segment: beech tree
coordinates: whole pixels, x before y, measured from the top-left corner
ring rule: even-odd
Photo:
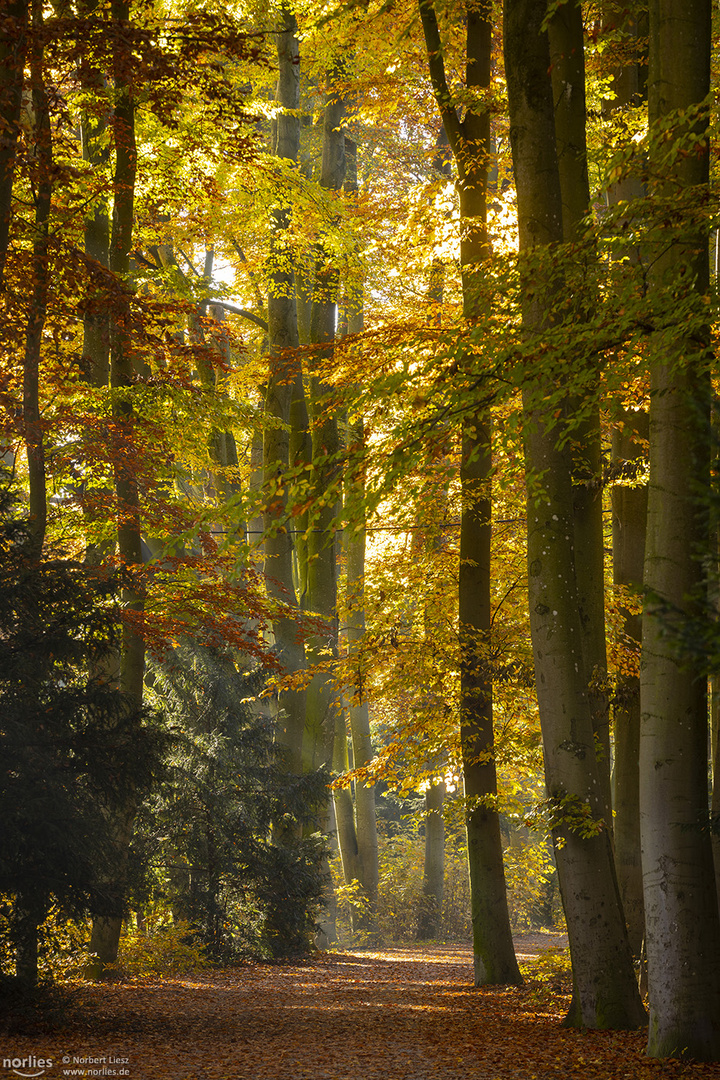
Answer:
[[[612,457],[611,476],[613,583],[635,595],[622,597],[622,628],[626,645],[633,649],[632,656],[616,675],[613,715],[614,751],[614,846],[619,888],[634,957],[640,958],[644,934],[639,803],[640,682],[638,661],[642,634],[642,614],[632,609],[641,603],[647,510],[647,486],[644,474],[647,461],[648,418],[646,409],[634,403],[615,417],[611,440]],[[647,109],[647,50],[641,44],[647,34],[647,10],[632,14],[611,2],[604,6],[604,32],[617,38],[625,51],[612,71],[612,99],[604,99],[602,111],[611,124],[616,117],[623,125],[632,125],[632,117]],[[634,170],[620,173],[606,189],[609,207],[629,206],[646,196],[645,184]],[[636,244],[623,254],[635,264],[642,258],[640,248]],[[627,153],[627,127],[619,149]]]
[[[291,432],[301,420],[297,413],[304,409],[304,394],[297,352],[299,342],[293,256],[289,241],[289,207],[285,204],[273,212],[268,289],[268,345],[270,366],[267,387],[263,451],[265,518],[264,552],[266,577],[270,594],[286,605],[286,611],[273,620],[274,638],[287,672],[299,672],[305,667],[305,648],[297,622],[291,615],[300,608],[293,576],[293,539],[287,519],[288,492],[284,476],[291,466],[290,453]],[[278,83],[277,87],[276,154],[286,168],[298,164],[300,121],[298,113],[300,98],[300,74],[296,18],[288,8],[282,8],[283,29],[277,36]],[[285,715],[283,740],[286,746],[288,771],[301,773],[305,724],[306,690],[298,687],[286,690],[279,699]]]
[[[463,495],[459,572],[459,613],[461,648],[461,739],[465,795],[467,802],[468,855],[470,872],[476,985],[520,982],[508,917],[501,841],[496,804],[497,784],[493,746],[492,683],[489,672],[491,500],[491,412],[480,403],[464,418],[461,475]],[[470,324],[481,316],[486,299],[481,285],[482,265],[488,254],[487,223],[487,183],[490,142],[490,114],[480,95],[489,88],[492,24],[489,4],[470,5],[467,12],[466,85],[477,97],[461,122],[454,105],[446,79],[438,22],[433,3],[421,0],[420,11],[434,93],[458,172],[458,192],[460,201],[463,316]],[[474,369],[470,351],[462,362],[462,377],[482,387],[482,379]]]
[[[588,684],[586,690],[599,749],[598,766],[606,824],[612,829],[610,773],[609,707],[605,687],[607,672],[605,629],[601,422],[593,376],[598,366],[598,357],[591,354],[584,359],[587,373],[584,400],[579,397],[575,407],[568,402],[567,413],[578,415],[576,430],[572,432],[573,450],[574,549],[584,664]],[[587,155],[584,44],[583,16],[580,3],[570,0],[554,9],[547,28],[551,60],[551,81],[555,110],[555,127],[559,178],[561,194],[563,242],[569,246],[568,259],[581,264],[594,256],[583,242],[584,221],[591,208]],[[571,279],[578,289],[574,299],[574,315],[579,322],[588,316],[596,300],[591,286],[583,288],[582,270]]]
[[[3,274],[9,240],[12,205],[11,200],[15,167],[23,86],[23,71],[27,48],[28,0],[15,0],[7,5],[3,13],[2,34],[0,40],[0,114],[3,122],[0,134],[0,290],[3,286]]]
[[[718,950],[718,910],[707,816],[707,671],[704,662],[678,653],[674,634],[702,603],[703,579],[702,559],[707,542],[706,488],[709,468],[710,353],[703,300],[708,288],[708,226],[696,215],[708,182],[707,98],[710,78],[711,4],[701,1],[689,9],[674,0],[654,0],[650,3],[649,108],[649,152],[655,205],[680,204],[682,218],[669,235],[653,221],[649,233],[656,253],[650,276],[650,298],[655,326],[651,339],[650,469],[644,581],[646,592],[641,673],[640,804],[650,1015],[648,1053],[659,1057],[684,1054],[703,1060],[715,1060],[720,1052],[718,1018],[720,983],[717,966],[711,960]],[[668,153],[670,140],[684,140],[694,152]]]
[[[135,107],[131,53],[127,43],[130,7],[126,0],[116,0],[111,11],[117,38],[113,54],[114,98],[113,128],[115,155],[113,186],[113,214],[108,267],[114,273],[123,293],[122,300],[110,318],[110,384],[113,398],[112,411],[116,431],[124,445],[125,455],[115,466],[115,487],[117,499],[117,545],[119,560],[128,575],[128,584],[123,591],[123,604],[135,617],[142,614],[144,603],[143,586],[137,572],[143,564],[137,471],[132,433],[133,411],[131,388],[136,374],[132,360],[130,320],[130,254],[132,245],[137,153],[135,133]],[[145,641],[135,624],[125,619],[120,653],[118,685],[126,700],[131,714],[137,715],[142,708],[145,662]],[[98,973],[116,962],[122,924],[122,905],[116,913],[96,916],[89,949],[97,958]],[[123,807],[116,807],[112,824],[116,837],[119,905],[123,904],[122,883],[137,802],[131,797]]]
[[[589,1027],[636,1027],[643,1017],[616,880],[608,830],[591,824],[603,816],[603,799],[594,749],[594,738],[579,617],[580,607],[575,568],[572,462],[567,448],[559,446],[554,413],[557,397],[550,371],[523,390],[527,490],[529,608],[548,793],[555,806],[553,839],[573,961],[574,997],[568,1022]],[[559,343],[553,325],[562,278],[547,254],[563,240],[562,202],[557,159],[548,37],[542,26],[546,5],[535,0],[504,0],[504,44],[514,170],[518,203],[520,254],[523,260],[522,313],[526,349],[537,349],[544,337]],[[568,402],[560,393],[559,408],[567,423]]]

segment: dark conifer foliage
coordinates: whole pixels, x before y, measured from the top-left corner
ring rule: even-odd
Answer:
[[[153,888],[166,895],[175,917],[190,921],[211,960],[225,963],[261,949],[275,956],[296,954],[308,949],[324,891],[320,869],[323,845],[315,818],[326,799],[328,776],[321,772],[292,777],[283,767],[271,717],[247,702],[258,694],[262,673],[239,671],[229,652],[186,641],[154,672],[153,687],[162,699],[174,740],[167,782],[145,802],[134,845],[136,867],[143,867],[143,853],[149,853],[144,895]]]
[[[130,714],[109,672],[119,633],[116,599],[118,583],[114,578],[99,578],[84,565],[53,552],[38,560],[30,557],[30,534],[18,508],[7,471],[0,478],[0,821],[0,893],[8,899],[2,914],[17,955],[17,977],[30,985],[37,979],[37,930],[54,902],[70,915],[115,910],[123,901],[107,884],[111,846],[107,823],[112,807],[129,789],[146,790],[159,767],[162,736],[147,724],[147,715]]]

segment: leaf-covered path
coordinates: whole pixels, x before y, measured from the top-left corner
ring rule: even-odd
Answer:
[[[1,1058],[50,1058],[54,1064],[43,1074],[53,1080],[68,1076],[187,1080],[444,1080],[588,1080],[611,1077],[646,1080],[657,1077],[720,1080],[720,1066],[649,1061],[643,1054],[643,1034],[566,1032],[559,1025],[568,1000],[556,984],[536,980],[519,989],[472,989],[470,950],[464,947],[412,948],[320,955],[296,965],[260,964],[186,977],[82,988],[70,1014],[51,1025],[39,1020],[35,1034],[24,1023],[16,1034],[0,1037]],[[2,1077],[17,1075],[6,1066]]]

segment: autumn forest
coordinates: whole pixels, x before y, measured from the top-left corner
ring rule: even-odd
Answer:
[[[128,1076],[256,1076],[503,1077],[712,1075],[720,1056],[720,513],[717,341],[720,216],[717,133],[720,26],[710,0],[104,0],[3,0],[0,15],[0,1050],[6,1069],[47,1070],[33,1031],[44,1031],[57,1068],[63,1033],[140,1039]],[[312,1063],[299,1013],[311,1003],[351,1034]],[[156,1031],[172,1029],[184,1009],[185,1058],[161,1069],[146,1062]],[[269,1067],[229,1023],[239,1010],[267,1049],[288,1025]],[[389,1056],[365,1062],[364,1024]],[[547,1056],[525,1061],[524,1038]]]

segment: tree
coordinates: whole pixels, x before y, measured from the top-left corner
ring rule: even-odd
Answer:
[[[114,466],[115,493],[117,500],[117,548],[119,560],[126,572],[123,602],[126,610],[120,651],[118,684],[127,702],[129,715],[137,715],[142,708],[145,662],[145,641],[136,621],[144,609],[144,587],[140,570],[143,562],[136,456],[132,429],[133,419],[132,387],[137,373],[132,358],[130,300],[130,255],[132,247],[137,154],[135,131],[135,94],[132,71],[133,63],[130,45],[130,6],[128,0],[114,0],[111,11],[116,35],[113,52],[114,99],[113,128],[115,163],[113,182],[113,214],[108,265],[120,287],[120,297],[110,317],[110,379],[114,427],[118,443]],[[122,924],[121,909],[110,914],[98,914],[94,919],[90,950],[97,958],[98,975],[116,962]],[[117,856],[118,897],[122,897],[122,886],[137,804],[129,792],[125,805],[116,807],[113,824]]]
[[[12,0],[5,8],[0,39],[0,291],[4,289],[3,274],[8,248],[12,210],[11,201],[18,139],[23,83],[23,72],[27,47],[28,0]]]
[[[625,409],[615,418],[612,434],[612,460],[613,584],[634,593],[634,597],[622,596],[622,632],[632,655],[616,674],[614,709],[614,752],[613,789],[615,857],[620,893],[634,957],[640,958],[645,934],[642,883],[639,800],[640,693],[639,658],[643,621],[636,608],[642,591],[647,511],[647,488],[644,473],[647,462],[648,417],[646,409],[636,403]],[[627,153],[627,137],[633,114],[643,116],[647,107],[647,50],[640,44],[647,36],[647,10],[642,7],[638,13],[631,13],[612,2],[604,5],[605,33],[618,38],[622,50],[617,65],[612,68],[612,99],[603,101],[603,113],[611,123],[617,118],[625,129],[620,136],[620,152]],[[607,190],[608,205],[621,211],[646,197],[645,185],[636,169],[622,170]],[[636,244],[622,254],[636,264],[643,258],[640,248]]]
[[[329,236],[321,235],[315,246],[315,252],[310,327],[311,342],[316,347],[312,352],[308,371],[311,444],[310,484],[313,502],[307,546],[307,608],[321,620],[318,629],[312,633],[308,642],[308,659],[316,670],[308,687],[305,758],[315,768],[332,759],[332,749],[340,718],[340,699],[331,674],[322,670],[323,662],[338,658],[337,563],[335,524],[338,506],[339,436],[337,410],[329,400],[328,370],[336,335],[340,281],[339,267]],[[323,116],[320,186],[325,192],[338,193],[342,190],[346,169],[344,122],[346,103],[342,85],[344,66],[337,62],[327,74],[328,86]]]
[[[71,915],[113,911],[119,901],[109,883],[115,857],[109,821],[130,790],[144,791],[158,771],[161,739],[129,709],[126,696],[96,673],[103,659],[116,648],[120,630],[117,617],[118,582],[51,551],[38,560],[33,529],[27,520],[18,519],[8,475],[3,470],[0,503],[0,706],[2,712],[0,802],[4,825],[0,847],[0,889],[11,898],[10,935],[16,950],[16,977],[30,987],[37,981],[38,930],[54,901]]]
[[[553,839],[573,961],[574,997],[567,1023],[592,1027],[636,1027],[643,1017],[614,870],[609,833],[599,822],[603,815],[579,619],[580,606],[575,571],[572,463],[567,447],[560,446],[555,411],[567,421],[567,390],[562,382],[558,391],[547,363],[523,389],[527,498],[529,605],[537,691],[543,737],[547,791],[555,810]],[[553,325],[563,278],[548,254],[563,240],[562,207],[555,138],[554,107],[549,77],[549,43],[542,25],[546,5],[536,0],[504,0],[504,44],[514,171],[517,194],[522,283],[522,319],[525,347],[530,355],[548,339],[560,348]]]
[[[353,684],[344,688],[344,708],[338,713],[334,756],[336,769],[346,773],[348,769],[347,735],[349,731],[354,769],[366,767],[373,758],[368,697],[364,684],[364,663],[363,650],[366,625],[365,608],[366,516],[364,502],[365,474],[365,425],[363,417],[347,415],[345,451],[349,458],[360,454],[360,466],[345,469],[343,480],[344,507],[348,524],[342,536],[345,573],[345,593],[339,616],[339,641],[343,646]],[[358,881],[362,890],[362,901],[351,906],[351,927],[367,936],[375,935],[379,872],[375,788],[363,779],[354,784],[354,803],[349,789],[335,787],[333,793],[338,839],[346,885]],[[349,335],[360,335],[364,328],[364,297],[362,284],[347,267],[344,288],[344,306],[341,329]],[[344,137],[346,166],[343,187],[348,203],[357,205],[359,193],[357,169],[357,144],[346,132]]]
[[[709,473],[710,354],[703,299],[708,287],[708,228],[696,211],[708,183],[708,144],[706,104],[710,74],[711,12],[709,2],[697,2],[690,11],[674,0],[654,0],[650,5],[649,108],[652,193],[657,204],[679,208],[679,222],[669,235],[654,220],[648,232],[657,251],[649,280],[654,327],[651,340],[650,466],[641,678],[640,797],[643,877],[650,1005],[649,1054],[656,1057],[684,1054],[706,1061],[720,1056],[720,973],[712,959],[720,946],[717,901],[707,820],[707,670],[701,659],[679,653],[674,635],[702,603],[707,524],[703,493]],[[677,151],[677,140],[682,140],[693,149]]]
[[[323,893],[318,833],[302,839],[294,829],[276,828],[273,843],[270,827],[286,818],[302,825],[311,823],[325,797],[326,775],[288,776],[283,743],[276,739],[272,719],[247,703],[263,672],[241,673],[229,651],[187,640],[153,668],[153,696],[165,708],[167,726],[175,732],[165,785],[144,804],[136,842],[154,869],[155,893],[167,899],[176,916],[188,921],[213,962],[231,963],[262,949],[281,957],[308,951]]]
[[[607,663],[605,636],[603,503],[602,498],[602,456],[600,410],[597,392],[598,357],[591,355],[584,357],[587,375],[577,402],[566,407],[568,416],[576,412],[579,419],[571,437],[573,444],[574,551],[585,673],[588,680],[587,694],[600,753],[598,767],[606,824],[612,830],[610,771],[609,711],[606,689]],[[582,267],[585,260],[593,262],[593,252],[583,242],[584,223],[591,206],[588,170],[583,16],[579,0],[569,0],[556,6],[547,26],[551,63],[551,81],[555,110],[555,127],[559,178],[561,194],[563,241],[569,246],[568,261],[577,262],[579,271],[573,274],[574,314],[578,323],[588,317],[597,299],[591,286],[583,281]]]
[[[48,287],[48,241],[52,184],[52,137],[48,97],[45,84],[42,4],[36,1],[32,6],[32,42],[30,50],[33,133],[36,151],[34,165],[35,215],[31,270],[33,287],[28,317],[23,368],[23,403],[25,444],[28,464],[30,523],[37,556],[41,552],[45,536],[47,516],[45,454],[39,399],[39,372],[42,336],[46,318]]]
[[[264,555],[269,594],[287,607],[273,622],[275,641],[287,673],[297,673],[305,667],[305,648],[298,621],[291,616],[299,607],[293,576],[293,538],[287,522],[288,488],[285,476],[290,468],[290,429],[297,425],[299,401],[303,394],[302,375],[297,356],[298,336],[293,254],[290,246],[289,207],[285,204],[273,210],[268,289],[268,348],[269,370],[265,405],[266,413],[263,453],[265,511],[264,516]],[[279,110],[276,120],[276,154],[285,167],[297,166],[299,146],[299,59],[296,18],[287,6],[281,9],[283,29],[277,36],[278,81],[276,94]],[[304,687],[289,687],[279,698],[286,717],[283,737],[289,772],[299,775],[302,770],[302,752],[305,727],[306,693]]]
[[[461,739],[465,795],[467,802],[468,854],[472,896],[475,984],[521,982],[514,952],[508,914],[498,813],[489,655],[491,623],[490,583],[491,505],[491,413],[485,401],[484,372],[475,369],[473,353],[468,351],[461,364],[463,380],[476,387],[477,402],[463,418],[461,480],[463,496],[459,572],[459,613],[461,648]],[[420,0],[420,10],[434,94],[458,171],[458,192],[460,200],[463,315],[469,325],[480,322],[486,300],[482,286],[482,268],[488,254],[487,221],[487,182],[490,145],[490,113],[483,97],[491,82],[491,6],[484,2],[467,6],[466,84],[474,102],[461,122],[448,88],[436,12],[430,0]]]
[[[102,295],[103,277],[97,274],[98,267],[109,268],[110,228],[107,196],[105,191],[104,172],[109,164],[108,117],[102,99],[106,76],[98,66],[94,66],[86,59],[80,66],[79,74],[87,99],[81,113],[80,126],[83,159],[92,170],[95,189],[84,223],[84,253],[99,265],[96,269],[98,292]],[[82,351],[89,379],[95,385],[103,387],[108,383],[110,342],[109,313],[106,305],[96,304],[84,313]],[[97,0],[79,0],[78,13],[86,18],[97,14]]]
[[[445,830],[443,815],[443,806],[445,795],[445,784],[443,780],[430,782],[425,793],[425,815],[424,819],[425,845],[421,901],[418,919],[417,940],[422,941],[438,937],[443,907],[445,866],[444,862]]]

